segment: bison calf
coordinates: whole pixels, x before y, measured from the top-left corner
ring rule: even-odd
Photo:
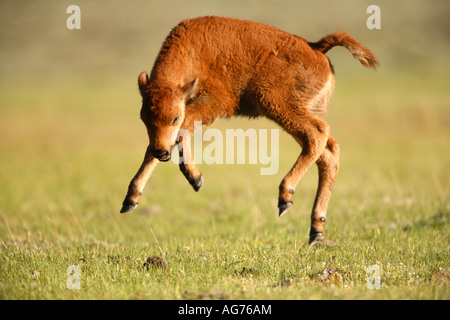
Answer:
[[[187,140],[177,139],[177,133],[182,129],[192,134],[195,120],[210,125],[219,117],[231,117],[239,115],[250,117],[264,116],[274,121],[290,134],[301,145],[302,150],[295,164],[280,184],[278,201],[279,215],[283,214],[293,205],[291,198],[297,184],[310,166],[316,162],[319,170],[318,188],[311,216],[310,245],[323,239],[328,203],[339,165],[339,144],[330,135],[330,127],[320,118],[325,112],[334,87],[335,78],[332,65],[325,53],[335,46],[342,46],[348,49],[364,66],[375,69],[378,63],[374,55],[348,34],[338,31],[326,36],[317,42],[309,42],[299,37],[264,24],[227,18],[213,17],[186,19],[174,27],[164,42],[150,75],[143,71],[137,79],[142,99],[141,117],[148,131],[149,142],[143,163],[130,184],[121,211],[126,212],[135,208],[145,185],[156,165],[161,161],[170,160],[172,148],[177,144],[184,159],[191,159],[180,163],[180,170],[197,192],[202,186],[202,176],[192,159]]]

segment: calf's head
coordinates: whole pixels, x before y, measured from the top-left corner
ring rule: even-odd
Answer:
[[[180,86],[161,86],[155,83],[149,83],[147,72],[143,72],[139,75],[138,82],[143,101],[141,112],[141,118],[147,128],[149,139],[149,150],[153,156],[161,161],[169,161],[172,149],[176,143],[178,132],[185,118],[185,104],[187,97],[193,93],[196,87],[197,79]]]

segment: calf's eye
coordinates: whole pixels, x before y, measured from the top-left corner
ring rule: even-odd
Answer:
[[[177,115],[174,119],[172,123],[172,125],[174,125],[178,122],[179,118],[179,115]]]

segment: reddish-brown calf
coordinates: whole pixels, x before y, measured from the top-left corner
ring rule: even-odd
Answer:
[[[239,115],[251,117],[264,116],[274,121],[292,135],[302,148],[300,155],[292,168],[280,183],[278,206],[280,216],[292,206],[291,197],[298,182],[313,163],[317,164],[319,171],[318,188],[311,216],[310,245],[324,238],[324,226],[329,199],[339,165],[339,144],[330,135],[330,127],[320,118],[325,112],[334,87],[334,74],[332,65],[325,53],[334,46],[344,46],[366,67],[375,68],[378,63],[374,55],[348,34],[340,31],[333,33],[314,43],[308,42],[302,38],[264,24],[227,18],[213,17],[202,17],[181,21],[166,38],[149,77],[145,71],[139,75],[138,82],[143,101],[141,112],[141,117],[147,128],[150,141],[142,164],[129,186],[121,213],[134,209],[137,205],[145,184],[159,161],[168,161],[175,144],[181,145],[180,152],[187,161],[180,163],[180,170],[197,192],[202,186],[202,175],[192,160],[188,144],[176,139],[180,129],[184,129],[192,134],[195,120],[210,125],[219,117],[231,117]]]

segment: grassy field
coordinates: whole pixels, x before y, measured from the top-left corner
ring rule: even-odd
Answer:
[[[230,3],[193,1],[188,5],[169,0],[163,4],[110,1],[103,4],[79,1],[82,12],[82,30],[70,31],[65,26],[67,4],[43,1],[24,6],[17,2],[0,3],[0,264],[0,299],[409,299],[450,299],[450,145],[450,86],[448,54],[448,4],[443,0],[431,8],[423,1],[378,1],[382,11],[382,30],[368,30],[365,26],[367,2],[345,1],[337,8],[330,0],[316,5],[290,1]],[[293,208],[283,217],[277,215],[278,185],[301,151],[299,145],[280,130],[280,170],[273,176],[260,176],[260,165],[199,165],[204,177],[203,189],[196,194],[173,163],[162,163],[156,168],[137,209],[124,215],[118,214],[128,184],[142,160],[147,141],[145,128],[139,119],[140,99],[136,82],[140,71],[150,69],[164,36],[180,18],[207,14],[226,15],[269,23],[312,40],[338,28],[349,32],[379,55],[381,66],[376,72],[365,70],[343,49],[333,49],[329,54],[337,72],[337,83],[330,110],[325,117],[341,147],[341,165],[329,209],[325,235],[337,245],[308,247],[309,216],[317,185],[317,169],[312,167],[296,189]],[[217,121],[215,128],[277,128],[267,120],[233,119]],[[80,266],[80,290],[67,289],[67,268],[72,265]],[[367,267],[379,266],[381,282],[380,289],[368,289],[371,274]],[[162,257],[164,267],[146,263],[147,257]],[[318,11],[336,15],[332,19],[318,15]]]

